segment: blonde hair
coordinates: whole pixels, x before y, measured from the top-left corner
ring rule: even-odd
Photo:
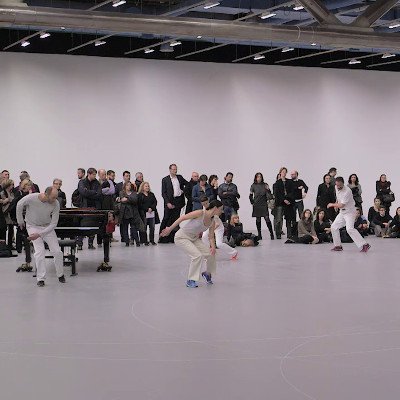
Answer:
[[[149,192],[151,192],[151,188],[149,182],[145,182],[147,181],[143,182],[140,185],[139,190],[138,188],[138,193],[143,193],[144,188],[144,184],[145,185],[147,184],[149,187]]]
[[[33,187],[33,182],[29,179],[25,179],[20,183],[20,187],[21,191],[23,189],[27,186]]]
[[[7,179],[2,182],[2,188],[5,190],[10,187],[14,184],[14,181],[10,179]]]
[[[230,220],[229,224],[233,226],[234,226],[234,222],[233,219],[235,218],[239,218],[239,215],[237,214],[232,214],[230,218]]]

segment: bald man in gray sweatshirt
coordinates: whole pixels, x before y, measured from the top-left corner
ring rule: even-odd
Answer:
[[[38,286],[44,286],[46,274],[45,255],[45,247],[44,242],[46,242],[53,257],[58,278],[61,283],[65,283],[65,279],[63,271],[63,254],[60,248],[56,234],[55,229],[58,223],[60,206],[57,200],[58,194],[56,189],[52,187],[48,187],[44,193],[35,193],[26,196],[18,202],[16,211],[18,224],[22,229],[25,224],[29,235],[28,239],[32,241],[35,251],[34,255],[37,268],[37,282]],[[25,208],[25,222],[23,214]]]

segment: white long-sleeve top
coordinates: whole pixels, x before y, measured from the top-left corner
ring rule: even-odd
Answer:
[[[16,209],[17,221],[19,225],[24,225],[23,210],[26,209],[25,218],[26,226],[33,226],[42,227],[46,228],[40,233],[41,238],[53,230],[54,230],[58,223],[60,207],[58,200],[52,203],[46,202],[42,202],[39,198],[39,193],[35,193],[26,196],[19,201]]]

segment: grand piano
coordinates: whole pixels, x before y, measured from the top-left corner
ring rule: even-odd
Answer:
[[[97,271],[111,271],[112,268],[109,264],[110,242],[111,234],[109,220],[109,210],[100,210],[89,208],[66,208],[60,210],[59,221],[55,231],[60,240],[60,245],[64,250],[64,247],[70,247],[71,251],[70,255],[64,256],[64,264],[70,264],[72,268],[71,276],[77,275],[76,268],[77,257],[76,256],[76,241],[78,237],[101,235],[103,239],[104,260],[97,269]]]

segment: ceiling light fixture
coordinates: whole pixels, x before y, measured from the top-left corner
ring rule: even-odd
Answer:
[[[276,16],[277,14],[275,13],[265,12],[261,14],[260,17],[260,18],[264,20],[264,19],[268,19]]]
[[[198,34],[197,39],[201,39],[202,37],[203,36],[199,35]]]
[[[63,27],[60,27],[61,30],[65,30],[66,28],[62,26]]]
[[[389,25],[389,29],[392,29],[400,27],[400,23],[394,23],[396,24]]]
[[[311,42],[311,46],[317,46],[317,43],[313,42],[312,44]]]
[[[171,42],[170,45],[172,47],[174,47],[182,44],[181,41],[177,41],[175,40]]]
[[[117,7],[126,3],[126,0],[114,0],[112,5],[113,7]]]
[[[255,55],[254,60],[257,61],[265,58],[265,56],[260,54],[256,54],[258,55]]]
[[[99,46],[106,44],[106,41],[98,40],[96,41],[94,42],[96,43],[94,43],[96,47]]]
[[[349,61],[349,65],[361,64],[361,61],[356,59],[352,59]]]
[[[216,1],[212,1],[214,2],[209,2],[204,5],[204,9],[209,9],[217,6],[220,5],[220,2]]]
[[[22,47],[26,47],[30,45],[30,42],[28,41],[23,41],[21,44]]]
[[[40,34],[40,38],[43,39],[44,39],[51,36],[51,34],[46,32],[44,32]]]
[[[144,52],[145,54],[149,54],[155,51],[156,50],[152,49],[148,48],[149,49],[145,49]]]
[[[381,58],[383,59],[395,57],[397,55],[395,54],[390,53],[387,53],[383,54]]]
[[[294,50],[294,48],[290,47],[286,47],[282,49],[282,53],[284,53],[289,52]]]
[[[303,6],[299,4],[295,4],[293,8],[294,11],[299,11],[304,9],[304,8]]]

